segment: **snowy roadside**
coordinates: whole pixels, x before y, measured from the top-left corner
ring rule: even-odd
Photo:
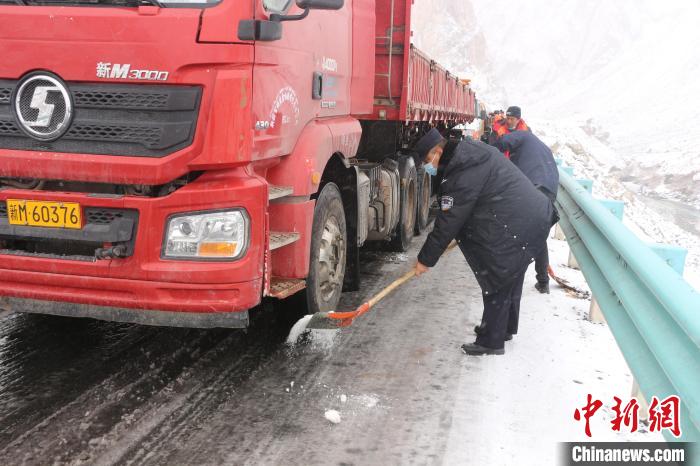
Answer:
[[[527,275],[522,303],[521,330],[512,342],[506,345],[506,358],[467,358],[461,368],[458,397],[454,411],[445,464],[510,464],[515,457],[519,464],[558,464],[559,442],[572,441],[665,441],[659,432],[648,432],[648,427],[642,424],[637,432],[613,432],[610,422],[616,417],[613,408],[615,395],[626,403],[631,397],[632,375],[607,325],[587,320],[591,300],[576,299],[553,283],[551,295],[541,296],[534,289],[534,271],[532,266]],[[629,184],[624,182],[627,172],[625,160],[578,122],[529,121],[539,135],[567,165],[574,167],[576,177],[594,180],[593,196],[625,201],[624,224],[644,241],[680,245],[688,250],[684,277],[695,289],[700,289],[700,238],[693,229],[696,218],[690,217],[690,228],[681,226],[659,211],[659,206],[651,203],[647,191],[631,189]],[[569,249],[566,242],[549,239],[550,261],[557,274],[579,288],[590,291],[581,272],[567,267]],[[588,393],[603,402],[603,407],[591,420],[592,439],[585,436],[583,423],[574,420],[574,410],[585,405]],[[471,297],[472,318],[476,323],[480,317],[478,297]],[[663,194],[662,189],[656,189],[656,194]]]
[[[558,464],[560,442],[579,441],[664,441],[660,432],[647,432],[647,427],[641,424],[635,433],[613,431],[610,423],[615,417],[613,409],[615,395],[626,403],[631,397],[632,375],[607,325],[587,321],[590,300],[575,298],[552,282],[550,295],[541,295],[534,289],[535,275],[532,265],[526,277],[521,309],[520,330],[512,342],[507,342],[505,357],[467,357],[460,368],[458,392],[452,416],[452,427],[443,464],[474,464],[507,465],[513,464],[528,465]],[[556,273],[580,289],[589,290],[581,273],[567,267],[568,247],[567,242],[549,239],[550,262]],[[591,419],[592,439],[585,435],[583,422],[574,420],[573,411],[585,405],[588,393],[603,402],[603,406]],[[471,320],[477,322],[481,316],[480,296],[472,296],[468,305]]]

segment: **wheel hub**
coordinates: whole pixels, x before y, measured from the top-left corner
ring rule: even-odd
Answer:
[[[345,249],[344,240],[336,217],[328,217],[321,236],[321,242],[319,254],[319,285],[321,297],[325,301],[329,301],[333,296],[342,286]]]

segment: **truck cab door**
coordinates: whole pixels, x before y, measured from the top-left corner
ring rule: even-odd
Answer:
[[[255,0],[222,0],[220,4],[202,10],[201,19],[201,25],[198,37],[198,42],[203,43],[216,43],[220,44],[239,43],[253,43],[250,41],[243,41],[238,38],[238,26],[241,20],[248,20],[253,19],[254,13]]]
[[[311,10],[306,18],[296,21],[284,21],[281,40],[274,41],[256,41],[255,46],[255,60],[253,74],[253,116],[254,132],[253,159],[260,159],[289,154],[292,150],[303,129],[315,119],[349,114],[349,91],[352,60],[351,48],[352,38],[351,21],[352,1],[346,0],[345,5],[340,11]],[[255,19],[269,20],[271,14],[295,15],[304,12],[291,0],[255,0]]]

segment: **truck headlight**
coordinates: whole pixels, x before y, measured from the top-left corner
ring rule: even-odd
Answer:
[[[231,260],[240,258],[245,252],[247,248],[249,235],[249,219],[245,210],[239,209],[214,212],[198,212],[178,214],[169,218],[167,224],[162,257],[167,258],[194,259],[222,259]]]

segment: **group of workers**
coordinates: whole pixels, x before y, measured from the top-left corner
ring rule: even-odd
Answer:
[[[426,172],[434,175],[438,188],[439,211],[433,228],[419,253],[415,267],[416,277],[432,268],[451,242],[456,240],[482,291],[484,309],[481,324],[475,327],[476,341],[462,345],[462,350],[469,355],[504,354],[504,342],[512,339],[518,330],[520,303],[525,273],[530,263],[536,260],[537,290],[542,293],[549,293],[547,235],[559,218],[554,204],[559,182],[558,172],[551,150],[533,134],[522,118],[520,107],[511,106],[503,116],[493,118],[493,129],[488,144],[480,141],[444,138],[437,129],[432,129],[419,140],[414,149],[423,161]]]

